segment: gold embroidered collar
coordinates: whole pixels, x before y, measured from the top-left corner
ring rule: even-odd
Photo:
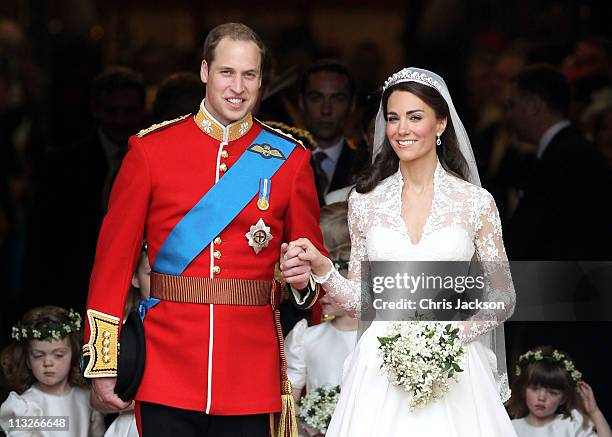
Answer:
[[[196,124],[203,132],[221,142],[225,141],[228,142],[236,140],[245,135],[251,128],[253,124],[253,119],[250,113],[249,113],[243,118],[227,126],[224,126],[215,119],[206,109],[204,105],[204,101],[201,102],[199,112],[194,116]]]

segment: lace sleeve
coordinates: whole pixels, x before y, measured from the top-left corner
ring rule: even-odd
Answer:
[[[359,225],[359,206],[355,200],[354,196],[349,197],[348,214],[348,223],[351,242],[351,253],[347,278],[344,278],[333,265],[330,274],[322,284],[325,291],[336,303],[349,313],[350,317],[359,317],[361,309],[361,262],[367,260],[367,252],[364,238]]]
[[[474,315],[470,321],[462,322],[461,338],[466,343],[471,341],[493,329],[511,316],[514,310],[515,300],[515,293],[510,270],[503,242],[500,218],[493,197],[486,191],[486,195],[478,212],[475,216],[476,239],[475,239],[476,253],[484,274],[484,293],[482,298],[483,302],[495,303],[495,309],[481,310]]]

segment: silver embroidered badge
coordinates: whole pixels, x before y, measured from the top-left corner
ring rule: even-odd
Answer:
[[[273,237],[270,232],[270,227],[266,226],[262,218],[260,218],[256,225],[250,225],[250,231],[244,234],[248,241],[248,245],[252,247],[257,255],[265,246],[266,248]]]

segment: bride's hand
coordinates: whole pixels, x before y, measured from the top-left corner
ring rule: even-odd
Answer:
[[[296,245],[292,247],[286,243],[281,244],[280,259],[280,266],[281,274],[285,281],[287,283],[299,290],[306,288],[310,280],[311,271],[311,267],[309,262],[300,259],[298,256],[302,249]]]
[[[325,276],[331,269],[331,264],[329,260],[321,254],[317,248],[306,238],[300,238],[289,243],[289,250],[295,247],[302,249],[297,255],[300,260],[309,262],[309,264],[313,273],[318,276]]]

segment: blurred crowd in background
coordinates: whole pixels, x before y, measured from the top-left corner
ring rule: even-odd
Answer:
[[[537,158],[538,142],[521,131],[530,115],[528,105],[520,112],[515,78],[529,66],[545,62],[563,75],[572,92],[563,119],[569,120],[609,176],[612,163],[612,51],[605,2],[575,1],[497,2],[493,1],[367,2],[301,2],[290,6],[274,1],[248,5],[229,1],[225,9],[210,2],[180,2],[154,6],[144,1],[12,1],[0,6],[0,288],[2,295],[0,345],[7,344],[10,327],[29,307],[49,303],[84,312],[96,240],[114,177],[127,149],[127,138],[149,125],[197,111],[206,90],[200,80],[201,46],[208,29],[226,21],[244,22],[261,35],[272,53],[264,66],[261,102],[254,116],[277,124],[298,136],[313,150],[313,163],[321,205],[343,198],[326,197],[351,184],[352,176],[369,165],[374,121],[379,102],[379,89],[386,77],[402,66],[412,65],[430,69],[445,78],[472,142],[483,186],[494,195],[505,227],[510,224],[532,175],[530,163]],[[609,179],[603,177],[581,189],[604,193],[597,202],[609,200]],[[577,160],[566,179],[574,184],[577,175],[592,172],[591,160]],[[604,221],[600,228],[571,228],[590,240],[606,241]],[[523,89],[549,103],[547,86],[540,84],[543,91]],[[516,251],[514,259],[535,259],[533,253]],[[317,153],[334,148],[338,151],[317,159]],[[598,253],[597,259],[612,259],[607,253]],[[600,213],[580,211],[587,218]]]

